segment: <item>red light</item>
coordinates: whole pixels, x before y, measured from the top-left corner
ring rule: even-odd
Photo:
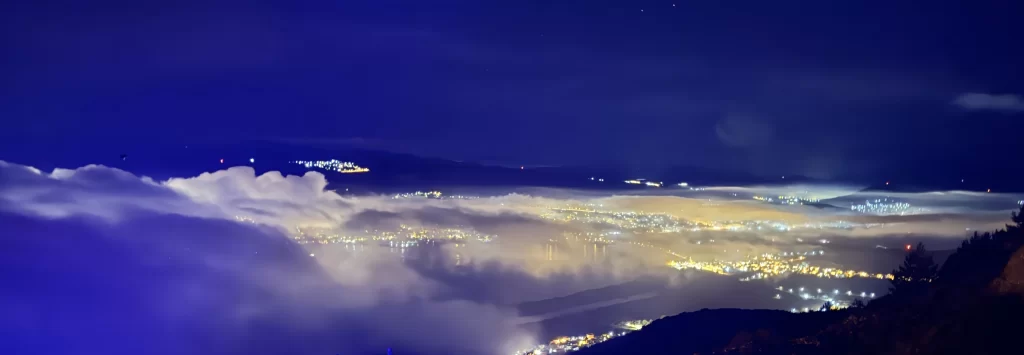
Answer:
[[[909,244],[905,246],[906,250],[909,250],[907,251],[911,250],[911,244],[910,246]]]

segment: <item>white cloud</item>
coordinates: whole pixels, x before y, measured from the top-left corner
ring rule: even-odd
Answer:
[[[967,110],[984,110],[1010,112],[1020,112],[1024,111],[1024,100],[1019,95],[1009,94],[996,95],[983,93],[966,93],[954,99],[953,104]]]
[[[507,307],[458,299],[437,299],[450,285],[421,275],[393,253],[372,249],[354,256],[336,249],[317,250],[315,257],[292,242],[285,231],[297,224],[341,224],[354,209],[341,197],[325,189],[323,176],[315,173],[300,177],[269,173],[257,177],[249,168],[236,168],[192,178],[159,183],[116,169],[100,166],[55,170],[52,174],[0,161],[0,224],[6,228],[1,252],[6,261],[0,279],[20,281],[11,285],[19,291],[0,294],[0,312],[11,316],[0,332],[21,340],[0,345],[0,352],[66,353],[72,350],[109,353],[377,353],[388,347],[439,354],[455,349],[463,353],[501,353],[536,342],[529,333],[516,326],[517,312]],[[233,216],[258,210],[266,224],[239,223]],[[148,339],[144,351],[135,351],[139,343],[120,339],[126,334]],[[42,339],[62,339],[42,347],[26,348]],[[366,204],[370,208],[386,200],[382,197]],[[147,331],[161,336],[145,337]]]
[[[429,352],[498,353],[533,342],[533,333],[517,327],[519,316],[508,304],[566,294],[650,275],[683,275],[663,266],[668,256],[655,248],[608,247],[606,261],[584,260],[584,250],[560,245],[562,256],[550,261],[544,244],[569,232],[594,231],[604,227],[563,223],[540,218],[551,207],[583,202],[601,205],[608,209],[670,214],[678,218],[703,221],[774,220],[794,223],[850,216],[829,210],[802,206],[781,207],[751,201],[749,194],[807,194],[823,198],[855,192],[856,188],[803,186],[710,188],[700,196],[674,196],[668,187],[661,196],[626,196],[539,189],[535,196],[517,194],[466,200],[393,199],[389,196],[343,196],[326,189],[326,177],[313,171],[302,176],[283,176],[275,171],[258,176],[251,168],[237,167],[193,177],[157,181],[112,168],[94,165],[48,172],[0,161],[0,221],[9,237],[0,239],[1,279],[19,280],[18,293],[0,293],[0,311],[25,324],[38,324],[40,315],[80,327],[109,325],[117,331],[166,333],[147,349],[167,345],[165,353],[231,353],[274,352],[307,353],[359,353],[395,345]],[[960,237],[966,226],[977,228],[978,215],[965,215],[963,211],[985,211],[985,225],[1003,223],[1005,200],[1020,198],[997,194],[935,193],[892,196],[943,211],[941,215],[906,218],[866,218],[884,226],[847,231],[770,233],[743,232],[623,233],[622,238],[667,246],[696,258],[720,257],[725,250],[743,255],[793,248],[796,236],[815,240],[825,233],[852,240],[923,231]],[[433,256],[415,248],[400,256],[370,243],[357,254],[338,246],[298,246],[288,235],[296,226],[369,227],[398,223],[418,226],[460,226],[499,236],[493,244],[444,245]],[[82,349],[94,349],[108,334],[51,334],[29,327],[12,334],[68,336]],[[79,307],[96,307],[79,318],[67,318]],[[131,327],[103,322],[110,320],[135,320]],[[444,263],[459,252],[461,267]],[[235,215],[254,219],[256,224],[236,222]],[[66,298],[52,291],[72,293],[83,298]],[[996,210],[973,206],[974,202],[996,206]],[[132,285],[126,288],[111,287],[112,281]],[[716,239],[712,247],[694,241]],[[216,342],[202,342],[204,338],[224,336]],[[705,285],[687,284],[696,293]],[[168,327],[181,333],[156,331]],[[854,194],[853,201],[871,197]]]

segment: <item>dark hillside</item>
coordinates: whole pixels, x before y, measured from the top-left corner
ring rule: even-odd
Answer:
[[[775,311],[721,309],[682,314],[655,322],[642,330],[584,350],[580,354],[708,354],[712,353],[817,354],[1004,354],[1020,352],[1019,331],[1024,315],[1024,216],[1020,212],[1013,215],[1012,223],[1003,230],[975,235],[966,241],[939,267],[921,245],[921,253],[909,253],[896,275],[890,294],[866,305],[838,311],[797,314]]]

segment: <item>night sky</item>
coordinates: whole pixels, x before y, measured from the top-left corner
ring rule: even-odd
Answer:
[[[38,1],[4,4],[0,10],[0,158],[13,161],[32,155],[56,155],[71,151],[112,155],[143,144],[236,143],[258,141],[367,148],[497,164],[654,166],[677,165],[734,169],[760,174],[798,174],[828,178],[873,174],[914,166],[953,173],[1005,165],[1024,134],[1024,49],[1022,45],[1024,4],[1018,1],[906,2],[878,1],[636,1],[307,1]]]

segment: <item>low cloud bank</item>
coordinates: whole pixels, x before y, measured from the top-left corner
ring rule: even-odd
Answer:
[[[932,208],[933,212],[904,216],[874,216],[808,206],[781,206],[753,201],[749,196],[810,187],[709,189],[710,196],[597,196],[557,190],[556,198],[516,194],[465,200],[394,199],[389,196],[343,196],[326,189],[326,177],[316,172],[291,177],[272,172],[257,176],[251,168],[237,167],[193,177],[158,181],[102,166],[44,171],[0,161],[0,221],[6,236],[0,240],[0,278],[8,280],[7,291],[0,293],[0,310],[8,320],[0,329],[10,340],[0,346],[7,353],[234,353],[370,354],[402,349],[401,353],[505,354],[537,343],[535,333],[522,329],[514,305],[654,275],[698,291],[702,286],[663,265],[674,257],[667,250],[698,258],[741,258],[745,255],[817,247],[824,238],[870,247],[890,237],[918,233],[956,241],[968,230],[999,227],[1017,197],[991,194],[907,194],[896,197]],[[755,221],[801,225],[838,220],[852,223],[851,228],[778,230],[642,232],[628,231],[611,219],[582,224],[549,215],[554,208],[580,208],[668,215],[680,221],[722,222]],[[377,239],[359,244],[299,245],[293,238],[297,228],[323,228],[342,235],[367,235],[367,231],[406,228],[457,228],[495,239],[432,244],[398,250]],[[830,186],[820,192],[836,199],[850,189]],[[614,244],[595,244],[578,240],[600,236]]]

